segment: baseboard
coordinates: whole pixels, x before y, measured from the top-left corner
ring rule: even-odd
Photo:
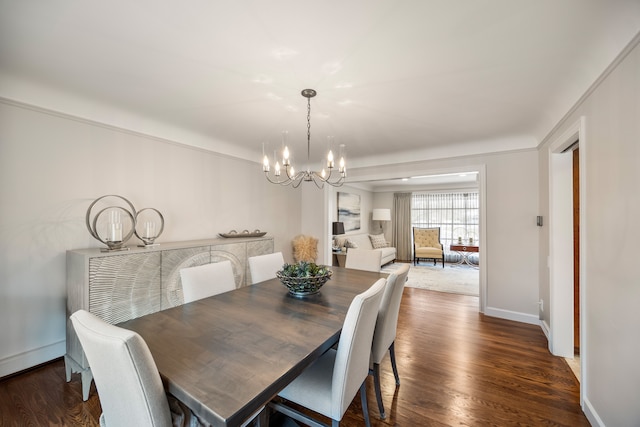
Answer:
[[[540,326],[548,342],[550,342],[550,328],[548,324],[543,320],[541,321],[540,322]]]
[[[584,398],[584,404],[583,411],[585,415],[589,421],[592,426],[597,427],[605,427],[605,424],[597,414],[597,413],[587,398]]]
[[[486,307],[483,314],[490,316],[529,324],[540,325],[540,320],[537,315],[534,315],[517,312],[501,309],[490,307]]]
[[[52,344],[5,358],[0,360],[0,378],[19,372],[63,356],[66,352],[66,344],[65,339]]]

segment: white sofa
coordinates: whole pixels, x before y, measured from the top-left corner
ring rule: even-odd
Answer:
[[[349,246],[346,241],[351,242],[356,245],[357,249],[376,250],[381,252],[381,266],[395,261],[397,252],[395,247],[391,247],[387,241],[388,246],[382,248],[374,249],[371,241],[370,234],[362,233],[357,234],[347,234],[335,236],[336,246],[341,247],[346,247],[349,251]]]

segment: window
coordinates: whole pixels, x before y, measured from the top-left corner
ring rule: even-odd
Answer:
[[[471,237],[476,244],[479,236],[479,201],[478,192],[461,192],[459,193],[412,193],[412,227],[440,227],[440,239],[444,247],[447,261],[451,261],[458,257],[456,253],[450,254],[449,247],[451,243],[457,242],[459,237],[464,243],[468,243]]]

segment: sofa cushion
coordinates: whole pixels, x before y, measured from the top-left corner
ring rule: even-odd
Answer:
[[[388,247],[388,243],[386,241],[384,234],[381,234],[377,235],[369,235],[369,236],[373,249],[377,249],[384,248]]]

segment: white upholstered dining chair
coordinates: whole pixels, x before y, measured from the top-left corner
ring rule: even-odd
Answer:
[[[269,279],[276,278],[276,272],[282,269],[284,264],[284,260],[282,252],[276,252],[274,253],[249,257],[248,260],[251,276],[251,280],[252,284],[258,283]]]
[[[180,271],[184,302],[187,303],[200,299],[215,295],[236,289],[235,279],[231,262],[227,260],[215,263],[211,263],[193,267],[183,268]]]
[[[160,376],[152,356],[144,340],[136,333],[107,323],[85,310],[80,310],[71,315],[71,321],[89,363],[95,382],[103,412],[100,418],[100,426],[172,426],[172,418],[169,405]]]
[[[373,375],[376,397],[381,418],[386,419],[381,393],[379,368],[381,362],[385,355],[389,352],[391,363],[397,386],[400,382],[396,362],[394,345],[395,341],[400,305],[406,280],[410,268],[410,264],[402,264],[396,271],[389,275],[379,309],[374,334],[371,355],[371,367],[370,374]]]
[[[381,251],[377,250],[359,249],[350,248],[347,252],[345,266],[347,268],[369,271],[376,272],[380,272],[381,268]]]
[[[365,381],[368,375],[372,339],[380,303],[387,279],[379,279],[367,290],[353,298],[345,318],[337,349],[330,349],[304,371],[277,395],[285,401],[269,403],[271,408],[305,424],[314,426],[323,425],[288,405],[288,400],[332,419],[333,427],[339,426],[340,421],[359,389],[360,391],[363,413],[366,426],[370,426],[366,394]]]

